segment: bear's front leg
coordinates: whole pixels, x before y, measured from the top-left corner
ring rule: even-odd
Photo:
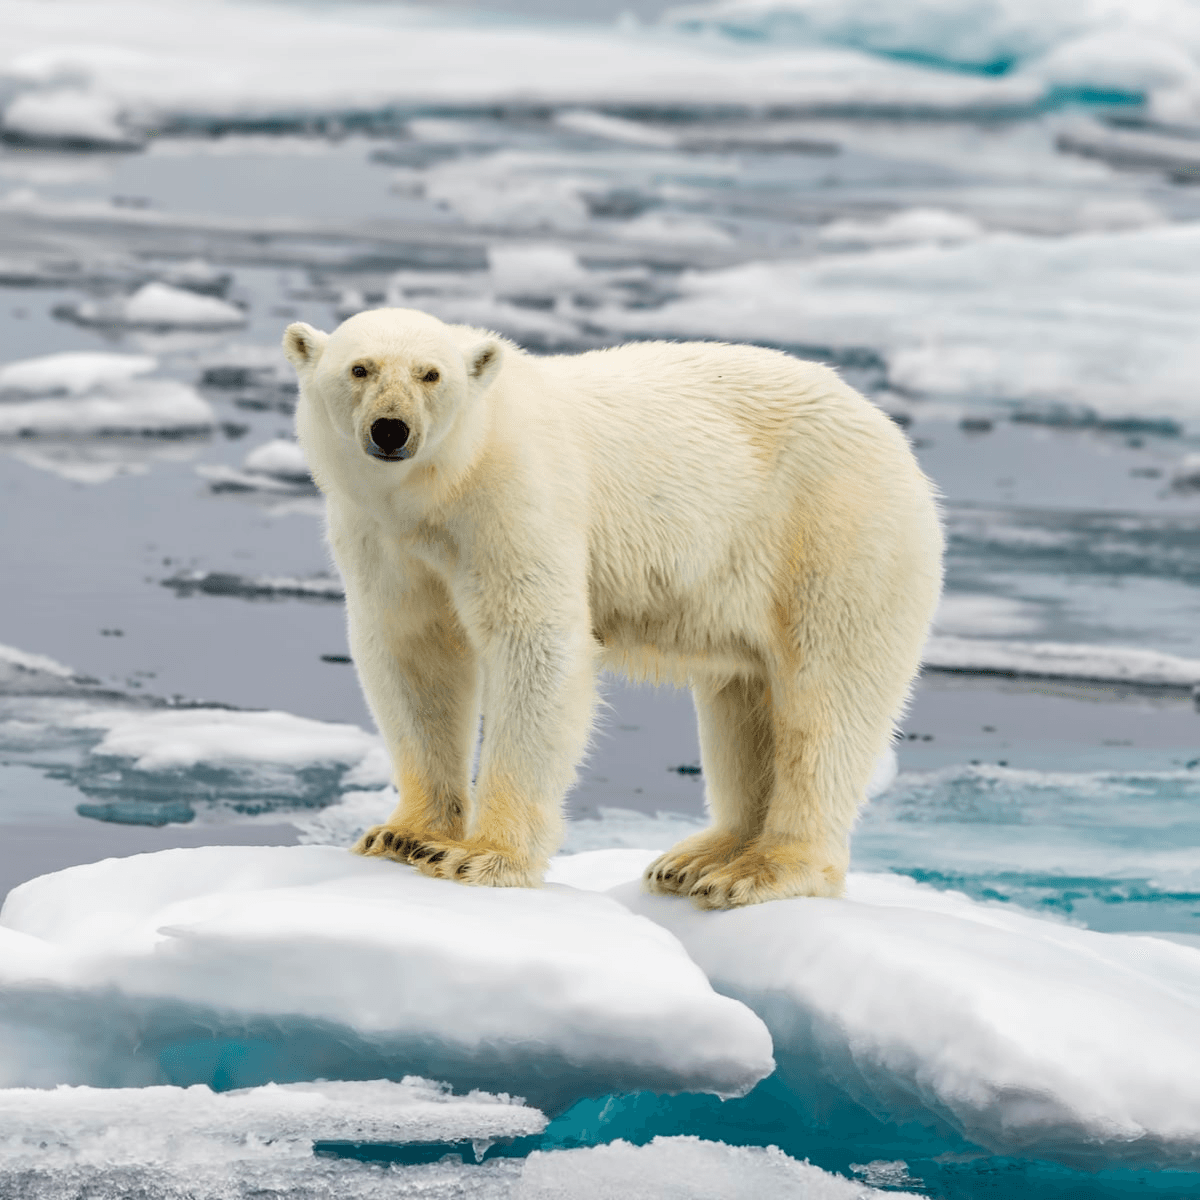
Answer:
[[[408,861],[429,874],[471,884],[498,886],[538,886],[562,835],[561,804],[588,741],[594,704],[596,648],[587,611],[585,585],[567,570],[543,576],[555,585],[548,595],[529,591],[530,574],[510,571],[511,590],[493,575],[461,607],[474,618],[473,638],[484,666],[483,739],[471,821],[464,841],[430,839],[407,855]]]
[[[478,661],[441,588],[428,581],[401,594],[390,613],[381,603],[364,602],[355,589],[348,588],[349,641],[364,691],[389,750],[399,802],[387,822],[369,829],[353,847],[355,853],[407,861],[431,840],[461,841],[467,830],[471,763],[478,714],[480,671]]]

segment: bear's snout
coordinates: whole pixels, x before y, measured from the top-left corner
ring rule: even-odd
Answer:
[[[366,450],[371,456],[384,461],[399,461],[411,457],[411,450],[405,448],[410,436],[410,428],[404,421],[391,418],[381,418],[371,424],[369,432],[370,439]]]

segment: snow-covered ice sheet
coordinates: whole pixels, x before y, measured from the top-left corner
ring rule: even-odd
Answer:
[[[467,1087],[503,1088],[553,1111],[583,1096],[634,1090],[744,1092],[772,1070],[771,1041],[759,1019],[735,1001],[717,995],[672,937],[604,896],[567,889],[474,889],[427,878],[408,866],[353,856],[341,848],[307,847],[210,847],[112,859],[33,880],[13,890],[0,911],[0,1070],[8,1085],[197,1083],[252,1084],[339,1075],[352,1078],[422,1074]]]
[[[647,895],[636,881],[616,886],[610,894],[675,933],[718,990],[750,1004],[772,1030],[781,1079],[800,1101],[819,1107],[822,1091],[831,1088],[883,1120],[939,1122],[994,1152],[1096,1168],[1121,1162],[1195,1169],[1200,1153],[1200,950],[1152,937],[1124,937],[1076,929],[894,876],[851,874],[844,900],[798,899],[718,913],[702,913],[685,900]],[[600,852],[556,859],[556,878],[586,886],[612,882],[602,859],[615,854],[620,871],[638,866],[631,851]]]
[[[213,490],[254,491],[266,491],[293,494],[310,494],[316,491],[306,462],[298,444],[292,439],[277,438],[257,446],[246,455],[240,469],[217,464],[208,464],[197,467],[197,473],[208,480]]]
[[[989,75],[1009,75],[1043,81],[1061,89],[1133,97],[1149,95],[1162,115],[1181,115],[1200,95],[1200,14],[1188,0],[1080,0],[1068,5],[1045,5],[1032,0],[904,0],[882,9],[868,0],[716,0],[712,3],[681,7],[668,14],[667,20],[685,28],[710,28],[735,36],[844,45],[878,54]]]
[[[1190,333],[1200,320],[1200,289],[1192,266],[1200,249],[1200,225],[1185,224],[1051,239],[995,232],[957,245],[926,244],[824,257],[814,261],[756,262],[718,270],[686,272],[677,282],[678,297],[647,313],[609,308],[594,318],[606,327],[627,332],[753,340],[829,353],[866,349],[883,357],[892,388],[926,397],[961,400],[984,398],[1021,410],[1116,420],[1166,416],[1189,428],[1200,428],[1193,381],[1200,366],[1200,351]]]
[[[588,102],[774,104],[947,113],[1027,110],[1045,91],[1040,81],[953,76],[834,47],[765,47],[685,37],[655,29],[628,30],[446,21],[428,10],[340,6],[335,15],[318,9],[291,8],[285,16],[267,5],[194,2],[186,12],[140,0],[123,0],[102,10],[78,0],[56,8],[54,20],[33,0],[11,4],[0,48],[6,81],[35,96],[9,105],[26,136],[61,141],[71,136],[71,111],[80,141],[116,130],[134,138],[140,130],[201,118],[276,117],[295,123],[310,114],[384,110],[399,104]],[[71,43],[63,46],[61,29],[71,29]],[[121,29],[121,46],[112,46],[114,28]]]
[[[1051,678],[1118,683],[1189,690],[1200,684],[1200,660],[1135,647],[1012,641],[937,635],[928,640],[923,657],[924,666],[946,671],[994,674],[1015,677]]]
[[[63,305],[60,313],[81,324],[109,328],[122,327],[139,327],[157,329],[226,329],[244,324],[248,317],[243,310],[220,298],[159,282],[148,282],[130,295]]]
[[[216,1093],[204,1085],[131,1088],[56,1087],[0,1089],[0,1120],[5,1134],[0,1160],[10,1166],[16,1154],[67,1153],[81,1161],[104,1159],[196,1158],[269,1152],[263,1143],[292,1143],[286,1151],[309,1150],[316,1141],[409,1142],[476,1142],[481,1152],[492,1141],[539,1134],[547,1122],[543,1114],[507,1096],[478,1092],[456,1096],[446,1086],[414,1076],[398,1081],[327,1081],[279,1085],[270,1083],[254,1088]]]
[[[518,1194],[521,1200],[719,1200],[871,1200],[885,1196],[911,1196],[915,1193],[888,1190],[887,1194],[788,1157],[773,1147],[735,1147],[691,1137],[660,1137],[639,1148],[622,1141],[575,1151],[550,1153],[536,1152],[526,1161]]]
[[[0,368],[0,437],[41,435],[81,437],[91,434],[183,434],[209,431],[216,421],[212,407],[190,386],[173,379],[148,377],[158,364],[151,356],[94,352],[68,352],[10,362]]]

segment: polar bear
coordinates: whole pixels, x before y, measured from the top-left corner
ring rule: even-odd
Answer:
[[[561,804],[589,739],[598,669],[692,686],[712,827],[681,842],[648,867],[646,886],[716,909],[793,896],[837,896],[843,888],[851,829],[870,777],[908,695],[941,588],[942,535],[934,492],[895,423],[826,368],[768,349],[728,344],[643,342],[571,356],[534,357],[494,334],[405,309],[380,309],[353,316],[329,335],[300,322],[287,328],[283,346],[300,379],[297,436],[327,504],[328,538],[345,583],[350,645],[365,694],[390,752],[400,803],[387,821],[364,834],[355,850],[411,863],[428,874],[471,884],[536,887],[562,835]],[[481,710],[484,733],[474,786],[472,764]]]

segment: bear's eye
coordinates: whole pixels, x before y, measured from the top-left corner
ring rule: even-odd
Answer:
[[[428,383],[436,383],[440,378],[440,372],[436,369],[430,369],[422,376],[422,381]]]
[[[367,376],[368,372],[366,367],[360,364],[356,364],[351,369],[351,374],[357,378],[364,378]]]

